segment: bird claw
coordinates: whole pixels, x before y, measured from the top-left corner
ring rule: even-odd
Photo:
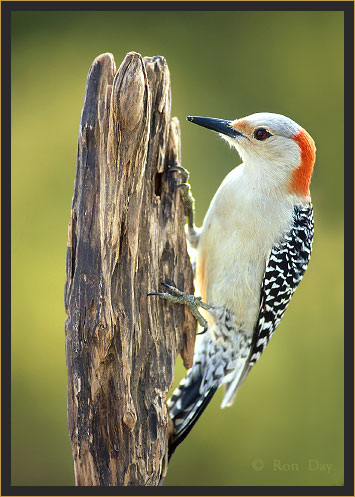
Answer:
[[[191,187],[190,186],[188,183],[181,183],[179,184],[175,187],[175,191],[176,190],[180,188],[185,192],[188,194],[190,190]]]
[[[161,292],[152,292],[148,293],[148,296],[156,295],[169,301],[173,303],[185,304],[190,308],[192,312],[196,319],[203,328],[203,331],[197,334],[202,334],[206,332],[208,328],[208,324],[206,319],[202,315],[199,311],[197,307],[201,307],[206,310],[213,308],[202,301],[201,297],[197,297],[193,295],[187,294],[183,292],[177,288],[164,282],[160,283],[167,288],[171,293]]]
[[[184,213],[187,218],[188,230],[188,239],[192,242],[192,246],[196,246],[198,237],[194,221],[194,204],[195,202],[191,192],[191,188],[189,182],[189,173],[186,169],[179,165],[174,165],[169,167],[169,171],[179,171],[181,179],[181,183],[177,185],[174,189],[175,191],[181,188],[182,197],[184,208]]]
[[[207,327],[203,327],[205,328],[200,332],[196,333],[196,335],[202,335],[206,333],[208,329],[208,325]]]
[[[185,168],[180,165],[174,165],[169,168],[169,171],[176,171],[180,172],[182,181],[183,183],[187,183],[187,182],[189,178],[189,173]]]

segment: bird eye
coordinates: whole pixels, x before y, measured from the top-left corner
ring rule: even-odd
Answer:
[[[261,140],[261,141],[266,139],[272,135],[265,129],[263,128],[259,128],[254,131],[254,136],[257,140]]]

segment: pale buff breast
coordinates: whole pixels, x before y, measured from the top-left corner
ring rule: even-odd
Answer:
[[[253,184],[253,179],[243,166],[239,166],[227,176],[213,198],[202,227],[196,255],[196,292],[201,295],[204,301],[215,306],[224,306],[235,313],[238,328],[252,334],[259,311],[261,285],[266,263],[273,245],[289,228],[292,222],[293,199],[280,200],[276,197],[265,200],[265,196],[261,195]],[[212,320],[211,316],[205,315],[211,324]]]

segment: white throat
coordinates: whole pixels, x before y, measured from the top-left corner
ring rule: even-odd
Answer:
[[[300,165],[301,159],[301,152],[297,143],[290,139],[279,137],[277,143],[270,142],[260,150],[244,138],[239,140],[227,137],[223,137],[236,149],[243,162],[245,170],[245,174],[250,178],[250,186],[257,189],[261,192],[265,192],[271,196],[288,193],[288,186],[291,180],[293,171]]]

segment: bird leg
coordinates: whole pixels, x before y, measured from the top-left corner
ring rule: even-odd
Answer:
[[[206,332],[208,328],[208,323],[207,321],[198,310],[198,306],[206,310],[211,310],[214,308],[210,305],[202,302],[201,297],[197,297],[193,295],[186,294],[175,287],[166,283],[160,283],[167,288],[168,288],[171,293],[158,292],[154,292],[148,293],[148,296],[156,295],[169,301],[173,303],[178,303],[188,305],[196,319],[204,330],[198,334],[202,334]]]
[[[189,241],[192,247],[196,248],[198,240],[198,232],[197,232],[194,220],[195,220],[194,209],[195,201],[193,196],[192,196],[190,183],[189,185],[188,181],[189,177],[189,173],[186,169],[179,165],[174,165],[169,168],[169,171],[176,171],[180,172],[182,182],[176,186],[176,189],[180,188],[182,195],[184,207],[184,213],[187,218],[188,232],[187,232]]]

